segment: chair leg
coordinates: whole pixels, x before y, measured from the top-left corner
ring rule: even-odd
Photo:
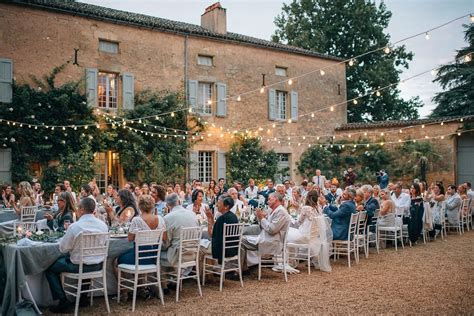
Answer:
[[[104,270],[103,277],[103,285],[104,297],[106,305],[107,310],[110,315],[110,307],[108,297],[107,285],[106,280],[106,275]],[[93,297],[92,293],[91,292],[91,297]]]
[[[261,257],[259,257],[258,272],[258,279],[260,282],[261,278]]]
[[[119,267],[118,271],[118,275],[117,290],[117,303],[120,303],[120,292],[121,276],[121,271]]]
[[[351,268],[350,257],[350,252],[351,254],[349,247],[350,247],[348,244],[347,249],[348,264],[349,268]]]
[[[37,313],[41,315],[42,313],[38,307],[31,292],[30,288],[27,281],[26,283],[25,281],[25,284],[26,290],[34,306],[34,310],[35,309]]]
[[[398,251],[398,246],[397,248],[398,240],[397,235],[397,231],[396,228],[394,234],[396,235],[394,236],[395,246],[396,251]],[[401,233],[400,235],[402,236],[403,234]]]
[[[199,258],[197,258],[196,261],[196,268],[195,266],[196,271],[196,275],[197,281],[198,291],[201,297],[202,297],[202,293],[200,280],[199,267]]]
[[[137,271],[135,271],[134,278],[134,287],[133,291],[132,308],[132,312],[136,311],[135,310],[136,297],[137,293],[138,279],[138,275]]]
[[[404,244],[403,239],[401,233],[400,235],[400,239],[403,250],[404,248]]]
[[[308,274],[311,274],[311,257],[310,250],[308,247],[307,252],[307,259],[308,263],[307,261],[308,269]]]
[[[282,258],[283,264],[283,270],[285,281],[286,282],[288,282],[287,269],[288,260],[287,259],[286,253],[284,250]]]
[[[176,302],[180,301],[179,300],[179,295],[181,280],[181,268],[179,265],[178,268],[176,279]]]
[[[240,253],[238,256],[238,269],[239,277],[241,285],[242,288],[243,286],[242,271],[241,261],[240,258]]]
[[[157,273],[157,285],[158,287],[160,300],[162,305],[164,305],[164,296],[162,287],[161,282],[161,270],[160,266],[158,266]]]
[[[225,262],[223,261],[221,265],[220,281],[220,287],[219,289],[222,293],[223,281],[224,277],[225,273],[224,275],[224,270]]]
[[[75,310],[74,315],[77,316],[78,314],[78,312],[80,297],[82,285],[82,278],[79,278],[78,281],[77,286],[76,299],[75,306]]]
[[[203,270],[202,283],[203,287],[205,285],[206,269],[206,258],[204,258],[203,263]]]

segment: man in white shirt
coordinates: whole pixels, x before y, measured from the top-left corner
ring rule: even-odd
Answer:
[[[326,177],[323,175],[321,175],[321,170],[319,169],[317,169],[315,173],[315,177],[314,175],[312,179],[313,184],[321,189],[323,189],[325,186]]]
[[[242,196],[240,196],[242,200],[239,199],[238,190],[232,187],[233,188],[229,188],[227,192],[233,200],[234,202],[234,204],[230,211],[238,216],[241,216],[243,208],[248,204]],[[239,212],[239,214],[236,213],[238,208]]]
[[[392,200],[394,201],[395,205],[396,214],[399,215],[409,216],[409,212],[411,204],[411,200],[409,194],[402,192],[402,185],[400,182],[394,185],[394,190],[391,196]]]
[[[285,195],[288,200],[292,198],[293,194],[292,191],[293,193],[293,188],[292,188],[289,180],[285,180],[283,183],[283,184],[285,187],[286,191]]]
[[[78,221],[70,225],[59,245],[59,250],[66,255],[58,259],[46,270],[45,275],[50,287],[53,300],[59,300],[59,304],[50,308],[51,312],[56,313],[63,313],[71,311],[74,307],[74,304],[69,302],[63,289],[61,283],[60,276],[62,272],[79,273],[80,255],[80,249],[79,236],[83,233],[108,233],[108,227],[101,221],[94,217],[93,213],[95,209],[95,201],[89,198],[85,198],[80,201],[76,214]],[[95,257],[87,257],[83,259],[83,272],[89,272],[101,270],[103,261],[107,259],[103,256],[97,256]],[[87,305],[87,301],[86,297],[81,297],[80,307]]]
[[[248,200],[256,198],[258,195],[258,188],[259,187],[255,186],[255,182],[253,178],[249,179],[249,185],[245,190],[245,198],[250,199]]]

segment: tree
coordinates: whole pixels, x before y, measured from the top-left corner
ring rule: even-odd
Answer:
[[[275,22],[277,29],[273,37],[275,42],[284,41],[288,44],[346,59],[383,47],[390,45],[390,35],[383,33],[391,17],[391,13],[382,1],[378,6],[372,1],[357,0],[353,1],[339,0],[330,1],[326,0],[294,0],[291,4],[284,4],[282,13],[276,17]],[[386,54],[381,50],[368,54],[357,59],[354,65],[346,67],[347,87],[347,99],[351,99],[399,81],[399,76],[403,68],[408,68],[408,61],[412,60],[413,54],[405,50],[405,46],[391,47],[390,53]],[[392,119],[414,119],[419,118],[417,108],[423,106],[419,98],[404,100],[400,97],[400,90],[395,86],[382,90],[380,96],[370,95],[360,100],[357,106],[353,105],[348,107],[348,122],[377,121]]]
[[[278,170],[278,162],[276,153],[273,150],[265,151],[258,138],[246,138],[241,137],[237,141],[233,143],[227,157],[229,164],[229,177],[231,181],[238,181],[245,182],[252,178],[259,182],[265,179],[269,178],[273,179]]]
[[[473,59],[474,43],[474,23],[469,25],[463,25],[466,29],[465,34],[465,40],[469,45],[457,51],[456,58],[457,62],[452,64],[442,66],[438,71],[436,78],[433,82],[438,82],[445,91],[437,93],[433,99],[437,106],[430,115],[430,117],[440,117],[462,115],[474,115],[474,63]],[[467,54],[469,57],[468,61],[464,60]]]

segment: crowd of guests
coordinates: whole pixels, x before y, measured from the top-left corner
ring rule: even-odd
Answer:
[[[204,250],[221,263],[223,256],[232,256],[237,253],[235,249],[229,253],[222,254],[222,236],[224,224],[236,224],[246,211],[253,210],[258,224],[248,228],[243,234],[257,238],[244,238],[242,242],[242,255],[243,269],[247,268],[246,252],[256,250],[268,254],[277,254],[281,249],[284,233],[288,231],[288,242],[307,242],[311,231],[311,222],[317,215],[330,219],[329,232],[334,240],[347,240],[351,215],[360,211],[367,211],[367,224],[370,225],[374,216],[378,217],[378,225],[390,226],[408,224],[409,239],[415,245],[423,229],[424,202],[429,203],[433,213],[431,236],[435,237],[441,228],[441,206],[445,203],[447,220],[454,225],[458,219],[458,210],[462,200],[468,198],[474,200],[474,193],[469,182],[457,186],[453,185],[445,186],[439,181],[428,186],[425,182],[416,180],[408,187],[401,183],[387,183],[388,177],[383,170],[379,175],[385,186],[356,183],[357,177],[353,169],[349,168],[344,174],[344,186],[336,179],[328,180],[318,169],[310,181],[304,179],[298,187],[291,179],[276,185],[268,178],[264,187],[258,187],[253,179],[249,179],[247,185],[236,181],[229,188],[224,179],[212,180],[205,186],[197,179],[185,184],[183,191],[180,184],[164,185],[153,183],[139,185],[129,182],[118,190],[110,184],[102,195],[94,181],[83,185],[75,195],[68,180],[57,184],[51,199],[46,199],[39,183],[20,182],[16,196],[9,185],[2,187],[1,204],[20,213],[21,207],[38,205],[51,209],[45,216],[48,226],[65,230],[66,234],[61,242],[60,251],[70,254],[55,262],[46,272],[54,299],[59,300],[59,304],[51,308],[53,312],[69,311],[71,306],[68,301],[59,281],[59,273],[64,272],[73,272],[78,269],[77,246],[75,240],[81,232],[92,232],[107,231],[110,227],[127,225],[128,229],[128,239],[133,242],[136,231],[160,229],[165,230],[161,261],[172,266],[177,262],[180,232],[182,227],[196,227],[207,221],[207,238],[211,240],[211,246]],[[135,250],[131,249],[116,258],[115,264],[135,264]],[[91,271],[99,268],[100,258],[86,263]],[[81,299],[81,304],[86,304],[85,298]],[[165,284],[164,293],[169,291]],[[396,213],[401,216],[389,216]]]

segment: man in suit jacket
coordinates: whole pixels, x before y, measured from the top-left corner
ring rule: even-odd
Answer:
[[[312,179],[313,184],[321,189],[324,189],[325,185],[325,183],[327,180],[325,176],[323,175],[321,175],[321,170],[319,169],[317,169],[315,175]]]
[[[326,205],[325,197],[320,199],[320,204],[323,205],[323,211],[328,217],[332,219],[332,223],[331,227],[333,232],[333,240],[347,240],[349,227],[350,223],[351,215],[356,212],[356,208],[355,204],[353,200],[356,193],[353,189],[346,188],[342,195],[342,203],[338,209],[336,206],[330,205]]]
[[[174,266],[177,262],[179,254],[178,251],[179,246],[181,229],[184,227],[198,227],[200,226],[195,213],[191,210],[186,209],[179,205],[178,204],[179,199],[178,194],[174,193],[167,196],[165,200],[169,209],[171,210],[164,218],[166,226],[167,234],[168,239],[164,245],[161,254],[161,261],[166,265],[170,265]]]
[[[367,225],[371,224],[372,217],[374,216],[376,210],[381,208],[380,207],[379,202],[374,198],[373,197],[373,187],[370,185],[363,185],[361,188],[364,194],[364,209],[367,213]]]

